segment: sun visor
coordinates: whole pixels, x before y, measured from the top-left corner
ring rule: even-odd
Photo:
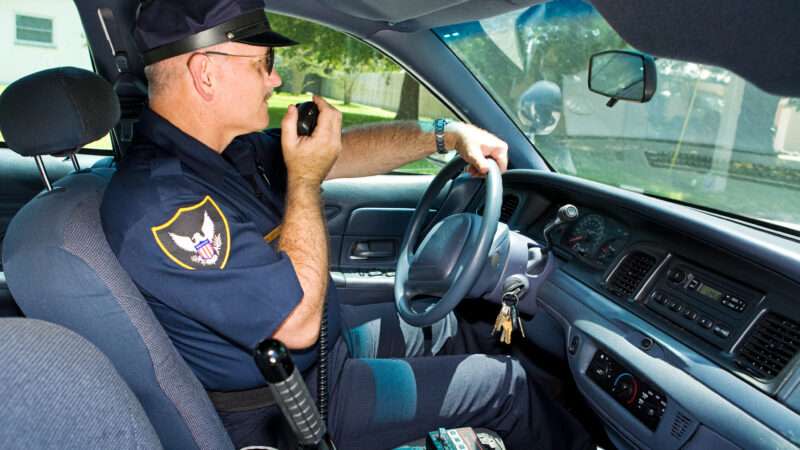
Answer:
[[[399,31],[413,31],[481,19],[541,2],[545,0],[411,0],[397,1],[375,0],[321,0],[326,6],[351,16],[375,22],[384,22],[394,25],[400,25],[394,30]]]
[[[797,25],[800,11],[797,0],[775,0],[768,2],[745,0],[674,0],[668,1],[618,0],[592,0],[593,4],[609,23],[627,42],[638,50],[662,57],[708,64],[726,68],[736,73],[762,89],[775,95],[796,97],[800,96],[800,35]]]
[[[413,19],[469,2],[469,0],[407,0],[394,2],[382,0],[352,0],[344,2],[337,0],[322,0],[326,5],[352,16],[373,21],[381,21],[397,23]]]

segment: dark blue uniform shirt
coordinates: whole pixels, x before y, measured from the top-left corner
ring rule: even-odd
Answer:
[[[147,108],[135,128],[134,142],[108,186],[101,209],[103,227],[111,247],[150,305],[175,345],[207,389],[221,391],[249,389],[266,384],[251,356],[252,349],[263,339],[272,335],[302,299],[303,293],[288,255],[275,250],[283,215],[286,177],[278,130],[250,134],[236,138],[221,155],[183,132]],[[339,333],[339,307],[333,283],[330,279],[327,295],[330,341],[335,342]],[[318,352],[316,346],[292,353],[299,370],[307,370],[317,362]]]

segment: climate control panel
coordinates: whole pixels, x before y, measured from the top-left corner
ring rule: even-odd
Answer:
[[[652,430],[656,429],[667,407],[667,396],[645,381],[628,370],[609,355],[600,349],[594,356],[587,370],[587,376],[645,425]]]

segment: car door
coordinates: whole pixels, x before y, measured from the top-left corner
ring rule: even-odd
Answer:
[[[393,297],[392,291],[396,262],[405,229],[417,203],[432,178],[428,175],[384,175],[357,179],[332,180],[324,185],[325,210],[330,237],[330,260],[333,277],[339,289],[341,302],[357,304],[392,301]]]

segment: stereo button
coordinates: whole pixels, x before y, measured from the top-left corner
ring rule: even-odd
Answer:
[[[683,282],[685,280],[686,276],[685,272],[679,269],[675,270],[669,274],[669,280],[676,284],[679,283]]]
[[[724,339],[727,339],[730,335],[730,330],[722,326],[718,325],[713,327],[713,331],[716,335]]]
[[[711,329],[713,325],[713,322],[709,319],[705,318],[701,318],[698,323],[704,328],[709,329]]]

